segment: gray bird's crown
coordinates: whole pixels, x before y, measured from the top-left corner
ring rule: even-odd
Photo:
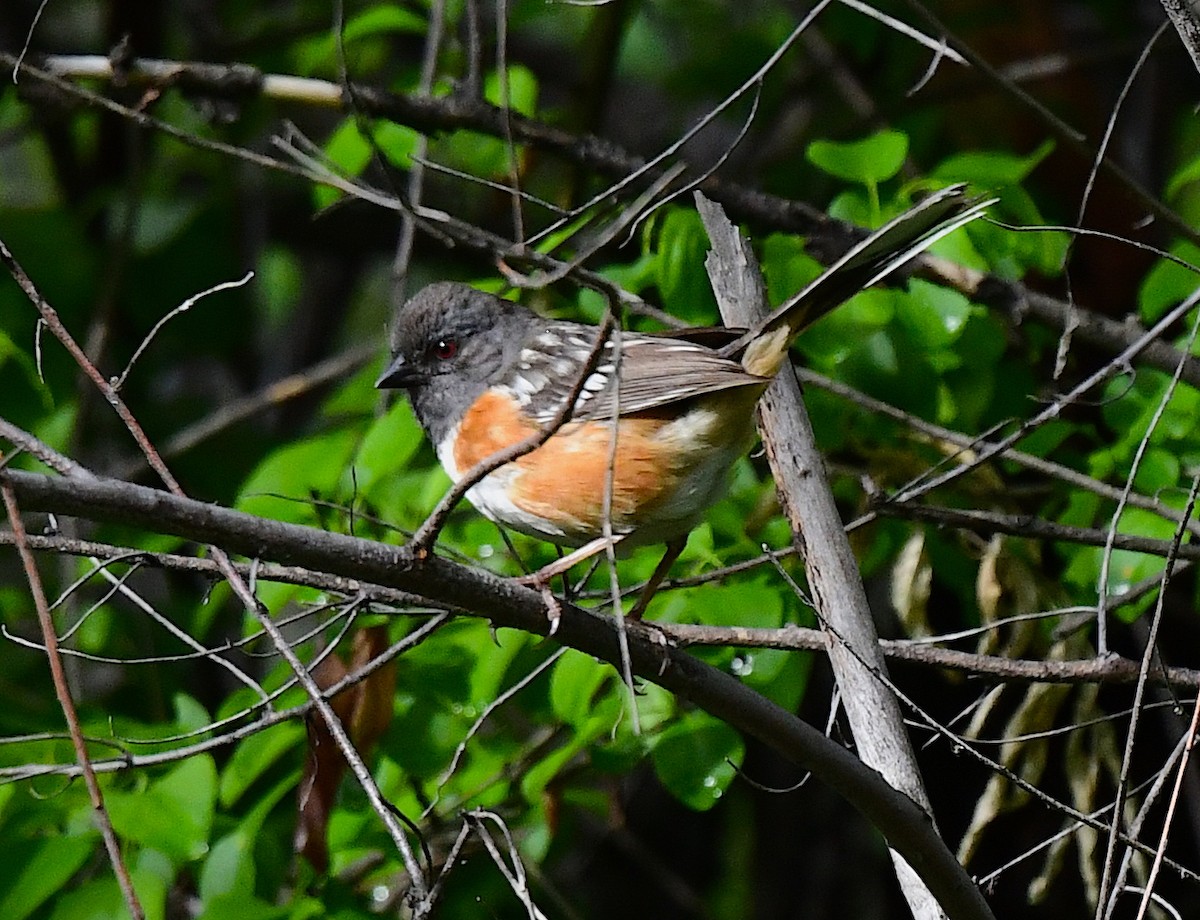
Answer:
[[[411,298],[400,311],[392,338],[392,362],[377,385],[407,389],[418,420],[436,445],[441,442],[465,412],[488,387],[502,380],[518,358],[522,345],[532,330],[544,322],[524,307],[455,282],[437,282],[426,287]]]

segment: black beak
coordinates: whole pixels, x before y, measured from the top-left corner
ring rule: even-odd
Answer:
[[[374,387],[382,389],[406,389],[423,382],[423,376],[418,369],[405,361],[403,355],[397,355],[386,368],[376,382]]]

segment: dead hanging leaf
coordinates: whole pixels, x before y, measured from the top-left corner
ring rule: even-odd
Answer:
[[[1051,737],[1044,735],[1059,725],[1059,715],[1072,694],[1070,686],[1034,683],[1025,688],[1022,698],[1001,729],[1000,736],[1010,739],[1001,745],[998,761],[1031,784],[1039,782],[1049,763]],[[994,623],[1011,616],[1035,612],[1041,603],[1037,580],[1008,538],[994,536],[984,549],[976,579],[976,595],[983,623]],[[964,862],[973,856],[990,824],[1000,816],[1024,805],[1029,795],[999,774],[992,776],[978,800],[968,828],[959,846],[959,857]],[[1018,621],[983,632],[977,644],[977,653],[1018,659],[1043,642],[1040,628],[1032,621]],[[1000,709],[1001,700],[1010,694],[1001,686],[992,691],[975,711],[964,736],[980,737],[989,719]],[[1048,650],[1047,658],[1062,657],[1069,650],[1061,645]]]
[[[328,871],[327,831],[329,819],[347,764],[321,717],[311,712],[306,721],[308,739],[307,754],[299,787],[297,828],[294,837],[294,851],[300,854],[320,873]],[[335,695],[329,702],[358,753],[365,759],[383,735],[391,721],[396,680],[394,663],[389,662],[358,683]],[[363,628],[354,637],[349,666],[336,653],[326,656],[311,673],[321,690],[328,689],[384,652],[388,646],[386,627],[378,625]]]
[[[1034,684],[1028,687],[1020,704],[1003,728],[1002,736],[1013,739],[1002,743],[998,760],[1002,765],[1032,785],[1036,785],[1041,779],[1049,760],[1049,737],[1037,737],[1049,731],[1056,725],[1058,713],[1072,690],[1068,685]],[[1006,776],[997,773],[992,776],[976,804],[971,821],[959,846],[958,857],[964,864],[973,856],[990,824],[999,817],[1024,805],[1030,794],[1009,781]],[[983,727],[978,714],[971,727],[970,735],[977,735]]]
[[[976,579],[976,599],[980,609],[981,619],[985,622],[994,622],[997,618],[1003,591],[998,569],[1003,539],[998,535],[994,535],[989,542],[982,557]]]
[[[1038,784],[1048,769],[1058,769],[1070,792],[1070,805],[1081,813],[1093,813],[1101,807],[1120,773],[1122,754],[1114,726],[1102,717],[1104,712],[1098,701],[1099,689],[1097,685],[1079,686],[1036,684],[1026,687],[1020,703],[1001,731],[1002,737],[1009,738],[1001,747],[999,761],[1031,784]],[[1096,868],[1101,865],[1103,837],[1088,827],[1079,828],[1069,817],[1063,823],[1064,834],[1047,848],[1040,871],[1026,890],[1032,904],[1042,899],[1065,868],[1068,846],[1075,845],[1083,885],[1092,911],[1099,895],[1100,879]],[[973,818],[958,851],[963,862],[975,853],[989,824],[998,816],[1022,806],[1029,796],[999,775],[992,777],[977,803]],[[1053,644],[1043,656],[1048,660],[1080,660],[1095,655],[1085,635],[1079,632]],[[976,713],[969,734],[981,733],[986,715],[996,710],[997,693]],[[1131,823],[1136,807],[1132,796],[1126,800],[1126,821]]]
[[[976,582],[976,596],[984,622],[994,622],[1005,617],[1037,611],[1040,602],[1038,577],[1022,554],[1026,543],[996,534],[989,541],[982,556]]]
[[[982,623],[995,624],[1007,618],[1035,612],[1040,609],[1043,600],[1036,575],[1020,552],[1024,543],[998,535],[988,541],[981,557],[975,585],[976,596]],[[1002,628],[983,632],[976,648],[976,653],[1016,658],[1024,655],[1033,644],[1041,641],[1041,628],[1033,621],[1015,621]]]
[[[1096,813],[1107,801],[1107,796],[1118,781],[1123,756],[1117,733],[1110,721],[1096,719],[1102,710],[1098,702],[1099,685],[1091,685],[1078,688],[1073,716],[1075,723],[1088,726],[1070,734],[1062,765],[1069,784],[1072,806],[1082,813]],[[1105,840],[1099,831],[1089,826],[1078,826],[1074,819],[1064,819],[1063,829],[1071,831],[1055,842],[1064,852],[1071,843],[1076,843],[1080,876],[1090,909],[1094,910],[1100,896],[1101,880],[1099,872]],[[1063,866],[1063,859],[1048,860],[1041,873],[1029,885],[1030,903],[1037,903],[1046,895]],[[1140,885],[1145,883],[1148,866],[1144,856],[1136,854],[1130,870]],[[1127,827],[1132,826],[1137,812],[1136,796],[1130,795],[1124,799],[1124,819]]]
[[[928,619],[928,603],[931,591],[933,570],[925,551],[925,536],[923,530],[918,529],[912,533],[902,548],[892,569],[890,583],[892,605],[904,628],[906,635],[913,638],[929,636],[932,632]]]

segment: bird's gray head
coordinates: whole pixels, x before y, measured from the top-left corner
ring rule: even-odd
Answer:
[[[408,389],[415,414],[435,445],[441,442],[479,395],[506,375],[537,317],[524,307],[456,282],[440,282],[428,285],[411,298],[399,312],[392,338],[392,360],[376,383],[377,388]]]

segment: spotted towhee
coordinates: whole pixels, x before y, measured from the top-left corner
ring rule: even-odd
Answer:
[[[655,578],[660,581],[693,527],[722,494],[728,470],[753,440],[755,403],[785,359],[792,339],[807,325],[894,270],[946,234],[978,216],[987,202],[969,201],[959,185],[930,196],[853,247],[814,282],[750,330],[710,330],[708,342],[675,333],[610,335],[598,352],[598,328],[573,322],[545,320],[520,305],[457,283],[435,283],[421,290],[400,311],[393,334],[392,359],[376,386],[408,389],[414,411],[449,475],[455,482],[488,458],[560,420],[561,426],[535,449],[493,471],[471,487],[466,496],[486,517],[526,534],[582,550],[565,557],[573,563],[604,547],[605,515],[623,546],[666,541],[669,552]],[[563,404],[577,393],[564,423]],[[724,343],[710,344],[715,333]]]

